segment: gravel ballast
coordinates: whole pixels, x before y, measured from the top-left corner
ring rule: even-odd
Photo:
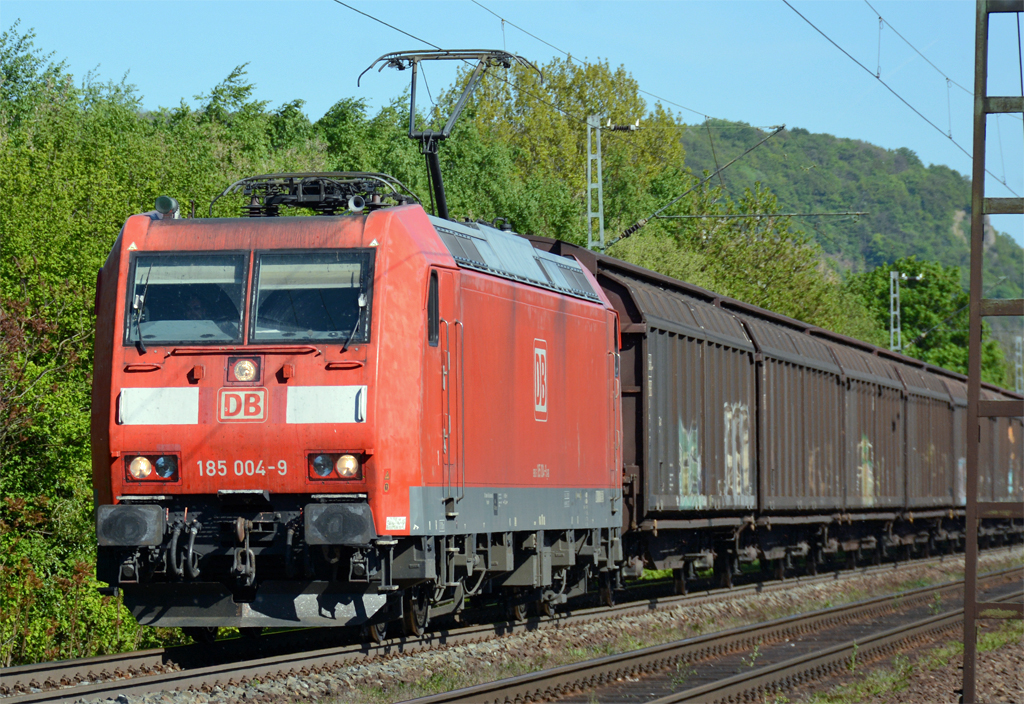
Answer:
[[[295,702],[299,701],[373,703],[385,704],[589,659],[850,602],[897,591],[962,579],[963,557],[950,557],[945,563],[931,566],[907,566],[880,574],[863,575],[836,582],[812,584],[793,584],[792,588],[742,596],[737,599],[706,604],[682,605],[663,611],[625,616],[582,624],[561,624],[484,641],[408,655],[371,658],[326,672],[289,676],[217,687],[208,692],[166,692],[91,701],[95,704],[229,704],[248,702]],[[985,572],[1020,564],[1022,552],[983,556],[980,562]],[[1019,671],[1022,663],[1007,661],[1002,665],[1011,672]],[[953,672],[959,683],[959,670]]]

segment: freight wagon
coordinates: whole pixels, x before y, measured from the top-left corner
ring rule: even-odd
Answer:
[[[720,295],[560,241],[530,236],[535,248],[580,260],[592,272],[620,316],[622,328],[622,387],[626,572],[638,575],[643,567],[675,570],[679,590],[699,567],[713,566],[721,584],[730,584],[741,564],[755,561],[780,576],[799,559],[812,573],[827,557],[841,554],[849,561],[962,549],[964,537],[966,377]],[[1024,501],[1021,418],[983,419],[980,431],[982,458],[979,500]],[[985,541],[1019,540],[1021,521],[985,520],[980,531]],[[986,385],[984,399],[1021,399],[1019,395]]]

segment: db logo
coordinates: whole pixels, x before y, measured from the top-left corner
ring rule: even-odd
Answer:
[[[534,368],[534,402],[535,420],[545,422],[547,418],[548,393],[547,356],[546,341],[541,339],[535,339],[533,352]]]
[[[222,388],[219,392],[218,399],[218,420],[222,422],[264,422],[267,417],[267,391],[263,388],[254,388],[239,390]]]

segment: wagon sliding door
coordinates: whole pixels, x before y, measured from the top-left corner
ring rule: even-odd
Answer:
[[[840,370],[825,345],[804,335],[752,318],[744,319],[763,357],[759,397],[761,422],[759,448],[760,456],[762,509],[773,512],[784,511],[836,510],[843,507],[842,452],[844,390],[840,384]]]

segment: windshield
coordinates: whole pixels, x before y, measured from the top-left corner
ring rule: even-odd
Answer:
[[[141,337],[143,344],[178,344],[183,343],[212,344],[241,342],[243,300],[248,256],[242,253],[218,254],[192,253],[158,254],[133,254],[133,268],[126,319],[125,344],[137,343]]]
[[[293,253],[258,253],[256,278],[255,313],[253,317],[251,340],[255,342],[276,341],[330,341],[346,344],[369,342],[373,250],[342,250]]]

